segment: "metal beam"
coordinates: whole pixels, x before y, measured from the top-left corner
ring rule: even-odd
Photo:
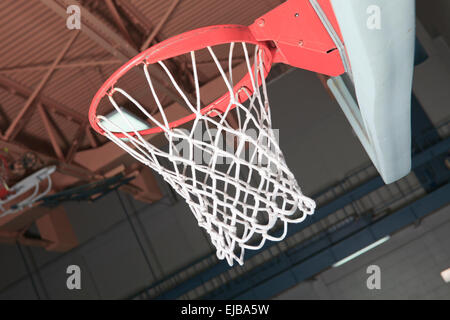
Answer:
[[[117,10],[116,6],[112,0],[106,0],[106,2],[107,6],[113,17],[118,27],[122,34],[129,43],[135,48],[135,44],[130,35],[118,11]]]
[[[45,5],[65,19],[67,18],[66,8],[70,5],[77,5],[81,10],[81,16],[82,22],[81,31],[98,44],[116,57],[124,61],[128,60],[137,54],[137,51],[126,41],[118,35],[99,19],[92,14],[89,10],[85,8],[77,1],[71,1],[64,0],[60,3],[54,0],[39,0]]]
[[[120,6],[124,12],[126,12],[135,25],[137,25],[139,30],[143,33],[145,34],[150,33],[153,28],[152,24],[148,22],[148,18],[144,16],[142,12],[137,9],[129,0],[117,0],[116,2],[118,6]]]
[[[56,13],[65,19],[67,18],[66,7],[75,4],[80,7],[82,23],[81,31],[106,50],[122,61],[127,61],[137,55],[138,51],[130,45],[127,41],[117,34],[102,21],[85,8],[76,0],[64,0],[62,5],[54,0],[39,0]],[[155,86],[175,101],[183,105],[185,104],[179,94],[162,80],[167,77],[164,71],[163,71],[154,65],[150,65],[149,70],[152,75]],[[136,68],[132,68],[130,72],[132,72],[141,77],[142,81],[146,81],[145,76],[143,72],[138,72]]]
[[[86,130],[90,124],[86,123],[85,124],[81,124],[78,128],[76,133],[72,141],[72,143],[69,150],[66,155],[65,160],[65,162],[70,163],[72,162],[75,155],[82,142],[85,137]]]
[[[133,21],[136,25],[140,26],[140,29],[144,35],[152,32],[150,31],[155,29],[152,24],[148,22],[148,19],[128,0],[122,1],[117,0],[117,5],[121,7],[123,11],[127,13],[129,17],[129,19]],[[166,64],[170,71],[176,68],[180,69],[179,67],[181,64],[181,57],[175,57],[165,61]],[[148,47],[152,44],[159,42],[158,35],[154,35],[152,41],[146,46]],[[185,90],[183,82],[181,83],[183,87]],[[200,76],[200,72],[198,70],[199,74]]]
[[[0,243],[12,244],[19,243],[25,246],[29,246],[40,247],[44,248],[49,245],[51,244],[51,242],[43,239],[32,238],[28,237],[21,232],[17,231],[0,231]]]
[[[44,161],[49,164],[58,164],[58,171],[63,174],[77,178],[84,181],[91,181],[94,179],[102,178],[99,175],[93,172],[88,169],[77,164],[71,163],[71,164],[60,162],[59,159],[53,156],[28,146],[26,146],[16,141],[13,142],[0,139],[0,147],[4,148],[8,148],[12,152],[22,154],[27,152],[31,152],[35,153],[38,157]]]
[[[75,40],[79,33],[78,31],[75,31],[65,45],[56,58],[52,65],[41,80],[41,81],[31,94],[19,113],[9,126],[4,135],[4,138],[7,140],[14,139],[18,132],[17,128],[19,123],[25,114],[31,106],[38,95],[50,78],[53,72],[56,65],[58,65]]]
[[[112,60],[88,61],[73,62],[71,63],[62,63],[54,67],[55,70],[60,69],[78,68],[83,67],[93,67],[105,65],[121,64],[123,61],[116,59]],[[37,71],[48,70],[53,65],[49,64],[39,64],[35,65],[31,65],[19,67],[15,67],[0,69],[0,74],[7,74],[28,71]]]
[[[178,4],[180,0],[173,0],[171,4],[167,10],[164,15],[152,31],[151,33],[141,46],[141,51],[146,50],[160,31]]]
[[[37,106],[40,116],[45,128],[49,138],[54,151],[56,155],[59,160],[64,161],[64,156],[62,151],[56,139],[56,133],[53,127],[52,126],[44,108],[41,103],[38,103]]]
[[[89,126],[87,127],[86,128],[86,134],[90,143],[91,147],[93,148],[97,148],[98,146],[98,145],[97,141],[96,141],[94,136],[91,131],[91,127]]]
[[[46,108],[67,118],[70,120],[80,123],[85,121],[86,117],[65,106],[57,101],[41,93],[35,100],[41,102]],[[22,97],[27,98],[32,94],[33,90],[29,88],[2,75],[0,75],[0,86],[8,90],[12,90],[16,94]]]

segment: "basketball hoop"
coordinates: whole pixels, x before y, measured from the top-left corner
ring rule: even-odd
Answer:
[[[267,240],[280,240],[285,237],[288,223],[300,223],[315,210],[315,202],[302,194],[294,176],[287,166],[272,128],[269,103],[265,79],[274,63],[281,63],[331,76],[327,83],[367,152],[386,183],[399,179],[410,171],[410,99],[411,95],[414,15],[414,1],[405,2],[379,1],[391,23],[374,36],[371,30],[366,30],[366,22],[353,7],[365,8],[370,0],[288,0],[259,18],[251,26],[224,25],[202,28],[184,33],[164,41],[144,51],[116,71],[102,86],[94,97],[89,110],[89,121],[94,129],[111,140],[139,161],[156,171],[186,200],[200,226],[207,231],[220,259],[226,259],[231,266],[234,260],[243,265],[244,249],[260,249]],[[197,58],[203,49],[211,57],[219,73],[225,93],[217,99],[206,102],[200,85]],[[175,118],[163,106],[156,84],[162,85],[160,79],[150,74],[150,67],[160,68],[170,87],[168,91],[179,95],[176,103],[184,105],[189,114]],[[144,104],[121,87],[127,73],[132,69],[143,74],[151,99]],[[192,78],[193,89],[185,93],[168,66],[168,60],[187,54],[193,69],[186,71]],[[233,50],[242,47],[246,76],[235,80]],[[230,149],[220,145],[220,136],[229,134],[238,144]],[[228,45],[227,68],[222,66],[217,47]],[[208,154],[210,158],[204,163],[197,163],[192,155],[196,150]],[[105,96],[113,108],[113,113],[98,112]],[[194,133],[200,128],[205,128],[210,142],[205,142]],[[403,19],[398,19],[397,12],[409,12]],[[341,75],[347,72],[349,76],[348,84]],[[180,141],[184,142],[189,152],[179,146]],[[227,159],[226,165],[219,163],[218,159]],[[241,156],[251,149],[247,158]],[[167,147],[162,146],[161,139],[165,140]],[[351,94],[353,86],[356,98]],[[149,105],[154,107],[151,113]]]
[[[245,249],[260,249],[267,239],[277,241],[283,239],[286,234],[288,223],[298,223],[314,212],[315,202],[302,194],[294,176],[287,166],[272,129],[265,79],[272,63],[272,52],[268,42],[258,42],[246,26],[214,26],[185,33],[161,43],[141,53],[111,76],[96,94],[91,106],[89,119],[94,129],[107,137],[138,160],[158,172],[188,203],[199,225],[207,231],[220,259],[226,259],[230,266],[236,261],[242,265]],[[171,121],[165,113],[148,68],[149,64],[159,64],[192,114],[185,117]],[[207,49],[228,91],[218,99],[203,107],[195,54],[203,48]],[[142,69],[159,112],[159,120],[127,92],[116,85],[119,79],[132,68]],[[186,53],[190,54],[195,89],[194,98],[189,98],[182,90],[163,60]],[[242,49],[247,75],[236,83],[232,74],[233,52],[239,45]],[[118,104],[115,98],[118,94],[127,98],[133,107],[133,115],[139,114],[148,124],[148,128],[139,130],[133,117]],[[96,113],[100,100],[106,96],[114,108],[116,116],[120,115],[121,122]],[[214,52],[215,46],[228,43],[228,75]],[[163,135],[167,141],[168,151],[149,142],[149,137],[156,134]],[[232,135],[237,143],[234,148],[226,148],[218,143],[223,134]],[[197,150],[210,155],[209,161],[197,164],[193,156]],[[212,142],[205,142],[193,133],[201,127],[205,129]],[[186,156],[179,149],[178,141],[184,142],[192,152]],[[237,119],[237,126],[233,126],[227,119],[232,112]],[[189,122],[191,126],[187,132],[178,127]],[[227,164],[219,163],[218,158],[225,159]],[[246,158],[242,155],[251,149],[251,153]],[[253,58],[249,52],[249,47],[253,47]],[[250,128],[256,135],[247,134]]]

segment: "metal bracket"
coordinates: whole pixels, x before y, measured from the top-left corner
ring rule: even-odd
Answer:
[[[309,0],[289,0],[259,18],[249,27],[255,38],[259,41],[272,41],[274,44],[274,62],[288,64],[292,66],[332,76],[337,76],[342,74],[346,71],[342,61],[340,51],[336,45],[335,40],[331,36],[321,19],[325,18],[333,29],[338,28],[337,22],[334,16],[330,4],[325,2],[321,18]]]

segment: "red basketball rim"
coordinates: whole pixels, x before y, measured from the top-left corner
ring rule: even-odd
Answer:
[[[100,88],[95,95],[91,103],[89,111],[89,120],[92,127],[99,133],[103,135],[106,132],[98,125],[97,110],[98,106],[102,98],[112,89],[119,79],[131,69],[143,63],[153,64],[170,58],[208,47],[235,42],[237,43],[242,42],[257,45],[264,51],[263,57],[264,77],[267,77],[273,62],[273,55],[267,42],[263,42],[257,41],[247,26],[235,25],[218,25],[193,30],[178,35],[157,44],[140,53],[113,73],[105,83]],[[223,113],[228,106],[229,92],[225,94],[207,106],[200,110],[203,115],[213,109]],[[249,73],[232,88],[235,94],[239,89],[246,87],[252,94],[253,88]],[[196,114],[191,114],[187,116],[169,123],[170,128],[177,127],[196,118]],[[164,130],[158,126],[138,131],[141,136],[162,132]],[[117,138],[126,138],[126,134],[119,132],[112,132]],[[248,98],[247,94],[239,94],[240,103],[246,101]],[[127,133],[133,137],[136,133],[132,131]]]

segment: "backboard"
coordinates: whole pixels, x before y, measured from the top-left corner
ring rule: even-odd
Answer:
[[[349,68],[346,75],[330,78],[328,84],[332,92],[372,161],[386,184],[391,183],[408,174],[411,168],[411,122],[410,118],[412,82],[414,59],[415,19],[414,0],[331,0],[343,39]]]

